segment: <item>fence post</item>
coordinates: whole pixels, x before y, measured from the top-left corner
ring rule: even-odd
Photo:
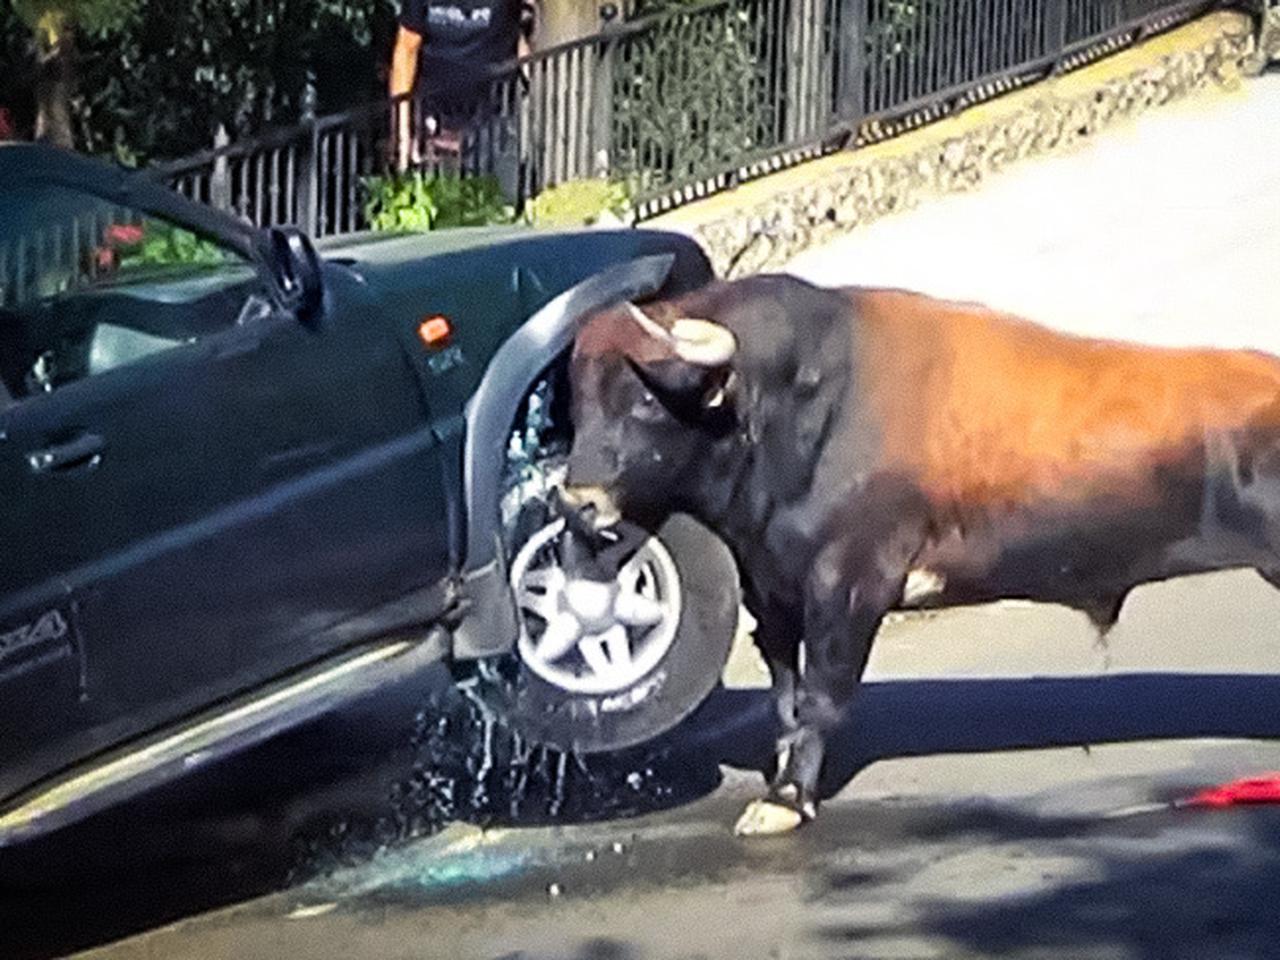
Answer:
[[[215,157],[210,180],[210,205],[219,210],[232,211],[232,196],[229,167],[226,157],[222,154]],[[215,150],[221,150],[230,145],[230,137],[225,124],[219,123],[215,133],[213,145]]]
[[[1066,47],[1066,36],[1067,24],[1066,5],[1069,0],[1045,0],[1046,4],[1046,48],[1047,54],[1053,57],[1055,62],[1054,71],[1057,72],[1057,62],[1062,55]]]
[[[1280,0],[1262,0],[1259,4],[1259,15],[1253,50],[1243,65],[1245,74],[1251,76],[1260,75],[1280,53]]]
[[[839,48],[836,55],[839,68],[837,98],[838,119],[845,123],[860,122],[866,111],[865,97],[868,0],[839,0],[840,28],[838,42]]]
[[[806,5],[805,0],[785,0],[785,25],[782,38],[785,45],[785,64],[786,90],[784,102],[785,118],[784,141],[790,143],[800,138],[803,121],[804,60],[802,53],[804,47],[805,33],[804,29]]]
[[[783,36],[786,52],[785,68],[786,86],[784,139],[788,144],[810,139],[823,127],[823,111],[821,100],[830,94],[822,89],[821,70],[821,0],[785,0],[785,25]]]
[[[594,67],[587,75],[587,81],[590,85],[588,102],[590,106],[589,121],[590,170],[594,177],[607,177],[612,171],[613,79],[614,58],[617,42],[610,34],[619,9],[612,3],[606,3],[600,7],[603,37],[597,49]]]
[[[304,89],[301,118],[303,130],[299,155],[295,168],[295,193],[298,198],[298,226],[310,236],[315,237],[317,228],[320,198],[318,169],[319,157],[319,137],[316,113],[317,94],[314,85],[309,80]]]

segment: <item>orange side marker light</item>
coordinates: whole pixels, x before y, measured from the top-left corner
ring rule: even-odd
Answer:
[[[451,336],[452,328],[448,319],[441,315],[433,315],[422,320],[418,327],[418,335],[424,346],[434,349],[445,344]]]

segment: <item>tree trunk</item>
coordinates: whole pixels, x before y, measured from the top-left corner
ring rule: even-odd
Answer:
[[[35,88],[37,112],[35,134],[35,139],[69,149],[74,147],[71,101],[74,90],[75,68],[75,41],[72,25],[65,13],[58,11],[48,11],[40,18],[35,29],[37,71]]]

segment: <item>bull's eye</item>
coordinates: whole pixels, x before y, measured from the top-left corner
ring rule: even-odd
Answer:
[[[661,416],[662,408],[655,395],[647,391],[637,400],[633,410],[634,415],[638,418],[646,420],[654,420]]]

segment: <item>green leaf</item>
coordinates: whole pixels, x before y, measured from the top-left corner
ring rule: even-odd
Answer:
[[[496,177],[460,177],[453,175],[431,175],[416,172],[393,176],[368,177],[363,180],[365,195],[364,212],[372,230],[413,231],[510,223],[514,220],[514,210],[507,200]]]

